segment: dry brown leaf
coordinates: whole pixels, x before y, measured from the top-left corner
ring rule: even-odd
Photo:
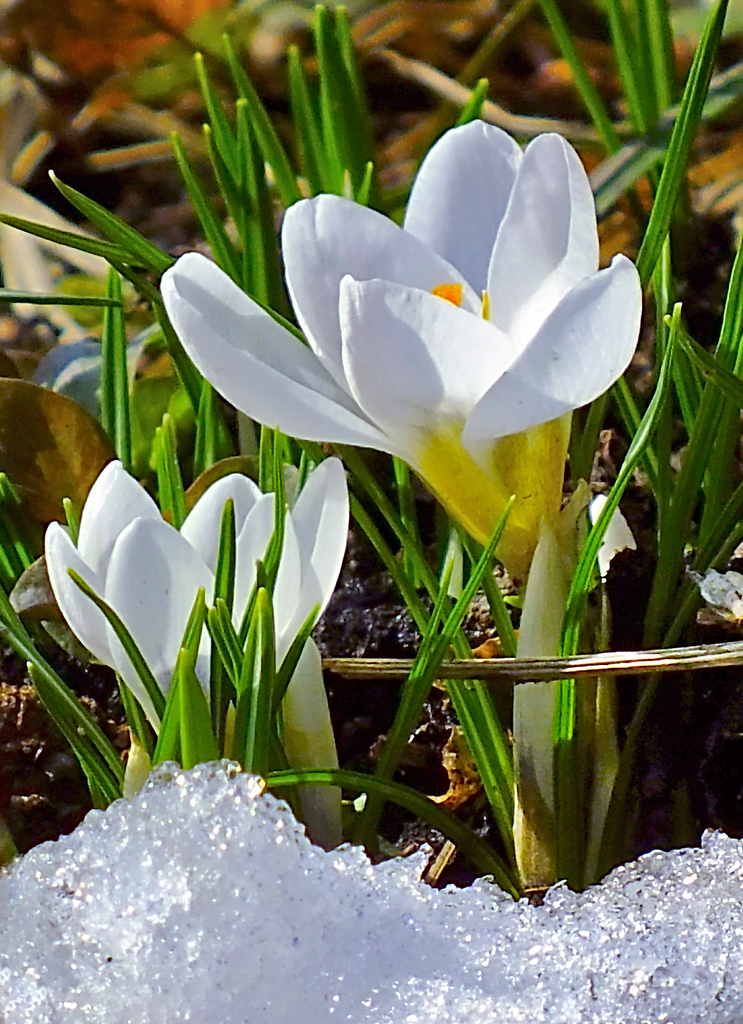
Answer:
[[[467,802],[481,790],[482,785],[477,768],[460,728],[453,727],[442,750],[442,764],[446,771],[449,781],[449,788],[444,795],[430,797],[435,802],[441,804],[449,810],[454,811]]]
[[[108,438],[96,420],[76,403],[57,393],[21,380],[0,378],[0,468],[17,488],[30,515],[41,524],[54,520],[65,520],[62,499],[69,496],[79,513],[93,483],[105,465],[115,456]]]
[[[0,23],[0,54],[16,67],[27,65],[30,54],[41,53],[75,77],[89,78],[135,67],[144,61],[153,50],[184,35],[205,13],[231,6],[231,0],[55,0],[52,17],[48,0],[19,0],[7,12]]]

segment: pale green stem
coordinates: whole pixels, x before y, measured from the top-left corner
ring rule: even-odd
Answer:
[[[518,870],[524,889],[542,888],[557,882],[556,805],[554,759],[555,684],[550,682],[517,684],[514,694],[514,751],[515,787],[514,838]],[[565,604],[577,557],[578,523],[584,516],[587,499],[585,483],[576,493],[555,524],[543,523],[526,587],[517,650],[517,657],[528,658],[556,655],[559,648]]]
[[[323,679],[320,654],[313,640],[308,639],[282,701],[282,739],[285,753],[291,768],[299,770],[338,769],[338,759]],[[329,850],[337,846],[342,842],[341,822],[341,791],[338,787],[310,786],[298,787],[298,796],[302,820],[314,842]]]

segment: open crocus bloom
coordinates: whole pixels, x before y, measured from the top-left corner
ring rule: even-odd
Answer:
[[[139,700],[156,728],[159,723],[133,666],[103,615],[70,577],[67,570],[73,568],[122,619],[164,693],[168,692],[185,628],[199,588],[205,588],[208,603],[212,600],[222,512],[229,497],[234,501],[237,531],[234,621],[238,628],[255,580],[257,560],[263,558],[274,527],[274,494],[263,494],[249,478],[235,473],[217,480],[198,500],[179,531],[164,521],[155,502],[118,462],[108,463],[90,491],[81,518],[78,542],[75,546],[67,529],[56,523],[50,524],[45,537],[45,555],[51,586],[63,616],[79,640],[100,661],[116,669]],[[346,546],[349,511],[344,469],[338,459],[328,459],[314,470],[286,518],[284,542],[274,595],[278,663],[315,605],[324,609],[334,589]],[[196,668],[198,677],[208,692],[210,639],[204,634]],[[312,654],[305,657],[305,665],[315,664]]]
[[[641,293],[637,271],[623,255],[599,272],[595,209],[587,176],[574,150],[558,135],[542,135],[523,151],[505,132],[478,121],[449,131],[429,152],[413,186],[403,228],[373,211],[333,195],[300,202],[287,211],[282,234],[287,283],[297,318],[310,346],[306,348],[202,255],[186,254],[163,276],[162,294],[173,325],[196,366],[230,402],[256,420],[305,439],[369,446],[402,457],[421,475],[452,515],[477,539],[485,541],[510,494],[517,496],[498,554],[513,573],[526,571],[543,521],[559,511],[571,411],[597,398],[621,375],[631,359],[640,327]]]

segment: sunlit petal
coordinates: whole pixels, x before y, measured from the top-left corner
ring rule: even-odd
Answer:
[[[293,205],[285,215],[282,237],[287,283],[298,320],[326,369],[343,387],[342,338],[338,314],[341,279],[347,275],[359,281],[380,278],[428,291],[441,284],[453,282],[463,284],[463,305],[473,310],[479,307],[479,296],[475,294],[458,271],[416,238],[379,213],[337,196],[325,195]]]
[[[424,158],[409,197],[403,227],[457,268],[478,295],[486,289],[489,263],[497,232],[505,212],[522,155],[519,145],[505,131],[480,120],[445,133]]]
[[[356,399],[366,414],[409,450],[415,451],[424,433],[431,431],[441,419],[463,420],[493,380],[501,375],[513,357],[507,338],[489,322],[430,294],[381,281],[356,282],[346,278],[341,292],[345,368]]]
[[[187,352],[199,370],[225,398],[239,409],[260,422],[306,440],[317,440],[377,447],[383,439],[379,431],[363,417],[349,396],[338,387],[322,367],[313,353],[243,292],[214,263],[193,252],[182,257],[163,277],[162,292],[168,314]]]
[[[99,475],[89,493],[81,516],[78,540],[78,549],[83,560],[95,571],[104,572],[114,544],[123,529],[136,518],[160,519],[161,515],[156,503],[136,480],[124,470],[120,461],[113,461],[107,465]]]
[[[323,679],[320,655],[314,642],[311,638],[306,645],[283,700],[283,741],[290,767],[297,769],[329,769],[338,767],[336,747]],[[303,820],[307,825],[312,839],[326,848],[333,848],[341,842],[341,790],[334,787],[307,786],[298,788]]]
[[[554,419],[597,398],[624,372],[634,354],[641,314],[641,297],[639,279],[633,264],[623,256],[617,256],[609,268],[592,276],[573,289],[550,315],[519,358],[485,394],[474,409],[466,424],[462,439],[466,447],[475,446],[482,441],[520,432],[539,423]]]
[[[275,516],[274,510],[275,498],[273,493],[260,495],[238,532],[236,543],[236,563],[234,605],[234,619],[236,627],[239,627],[246,606],[256,580],[256,562],[264,559],[269,542],[274,532]]]
[[[289,634],[295,633],[315,605],[319,604],[319,615],[323,612],[335,588],[345,552],[349,522],[349,509],[348,492],[343,465],[337,458],[330,458],[321,463],[310,475],[291,512],[291,518],[296,534],[301,566],[301,584],[296,597]]]
[[[557,135],[543,135],[536,138],[526,149],[493,251],[488,274],[491,319],[506,332],[529,338],[556,303],[585,276],[595,273],[598,267],[598,240],[594,202],[588,178],[576,153],[566,141]]]
[[[201,497],[186,518],[181,528],[181,534],[190,543],[210,569],[215,570],[219,546],[220,530],[224,506],[230,497],[234,502],[235,508],[236,534],[240,531],[255,503],[262,496],[262,492],[252,480],[243,474],[230,474],[214,482]]]
[[[56,523],[51,523],[45,534],[45,551],[46,565],[53,593],[63,616],[75,635],[94,657],[104,664],[114,665],[108,641],[107,626],[105,618],[88,597],[84,595],[68,574],[69,567],[74,570],[103,598],[105,583],[83,560],[65,528]]]
[[[138,519],[123,531],[112,553],[106,582],[105,599],[124,622],[164,693],[168,690],[187,623],[200,587],[205,589],[207,601],[212,599],[213,575],[193,548],[180,534],[164,521],[150,521]],[[109,641],[118,670],[136,696],[142,696],[142,687],[130,662],[119,642],[110,631]],[[197,674],[204,676],[203,666],[197,665]]]

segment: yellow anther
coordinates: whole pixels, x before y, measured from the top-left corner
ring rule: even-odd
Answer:
[[[483,319],[488,320],[490,319],[490,301],[489,296],[487,291],[483,291],[482,296],[482,315]]]
[[[432,294],[436,296],[452,303],[456,306],[461,306],[463,294],[463,288],[461,284],[449,283],[438,285],[432,289]]]

